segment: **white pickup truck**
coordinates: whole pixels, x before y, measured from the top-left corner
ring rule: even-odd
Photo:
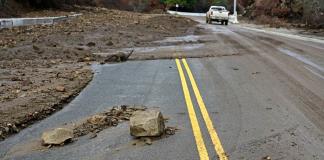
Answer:
[[[221,22],[221,24],[223,24],[228,25],[229,17],[229,11],[227,11],[225,7],[221,6],[211,6],[209,10],[206,14],[206,23],[212,24],[210,23],[214,22],[212,21]]]

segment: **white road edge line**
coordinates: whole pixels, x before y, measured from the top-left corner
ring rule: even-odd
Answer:
[[[253,28],[244,26],[240,27],[242,28],[254,31],[266,33],[275,35],[284,37],[293,39],[307,41],[319,43],[324,44],[324,40],[317,39],[313,38],[307,37],[296,35],[295,35],[284,33],[277,32],[264,30],[262,29]]]
[[[305,68],[315,75],[324,80],[324,76],[319,73],[318,73],[310,68],[306,66],[303,67]]]

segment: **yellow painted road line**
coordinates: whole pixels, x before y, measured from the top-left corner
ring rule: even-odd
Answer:
[[[199,90],[193,75],[187,62],[185,59],[182,59],[182,61],[187,72],[195,95],[201,112],[211,138],[214,145],[215,150],[218,155],[220,160],[228,160],[228,158],[223,148],[220,140],[216,130],[213,126],[213,124],[205,105]]]
[[[197,147],[200,159],[201,160],[209,160],[208,152],[207,151],[202,135],[199,124],[197,118],[192,102],[190,94],[186,80],[181,64],[180,60],[178,59],[176,59],[176,64],[178,69],[181,82],[183,90],[184,96],[188,111],[191,124],[193,132]]]

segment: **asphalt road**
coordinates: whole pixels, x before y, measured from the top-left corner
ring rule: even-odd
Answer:
[[[105,65],[93,65],[95,72],[94,79],[83,91],[80,95],[62,110],[42,121],[33,125],[14,136],[0,143],[0,159],[73,159],[77,160],[84,159],[114,160],[173,159],[231,159],[260,160],[268,157],[272,159],[303,160],[320,160],[324,158],[324,45],[320,42],[307,41],[250,30],[238,25],[223,26],[219,25],[203,25],[203,19],[195,18],[200,24],[200,29],[195,36],[172,38],[157,43],[162,47],[142,48],[136,48],[131,60],[124,63]],[[76,122],[86,117],[120,104],[143,105],[151,107],[159,107],[165,116],[169,118],[167,125],[179,128],[175,135],[154,141],[152,145],[132,145],[134,140],[129,134],[128,123],[122,123],[116,127],[107,129],[99,133],[97,138],[91,139],[85,136],[66,146],[47,149],[39,148],[39,138],[43,131],[69,123]],[[188,57],[185,59],[169,59],[176,57]]]

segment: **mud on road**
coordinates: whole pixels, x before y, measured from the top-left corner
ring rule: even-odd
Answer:
[[[162,15],[144,14],[129,12],[96,8],[86,10],[81,10],[82,16],[51,26],[46,26],[40,25],[0,30],[0,111],[0,139],[4,139],[10,135],[26,127],[36,121],[44,118],[61,108],[82,90],[92,78],[92,72],[90,66],[91,62],[100,61],[104,61],[101,57],[90,54],[94,52],[99,52],[109,49],[115,49],[129,47],[139,47],[151,45],[152,41],[159,40],[168,37],[186,35],[188,28],[192,27],[197,23],[189,19],[166,15]],[[29,15],[37,15],[38,13],[33,13]],[[44,15],[44,11],[40,13]]]

